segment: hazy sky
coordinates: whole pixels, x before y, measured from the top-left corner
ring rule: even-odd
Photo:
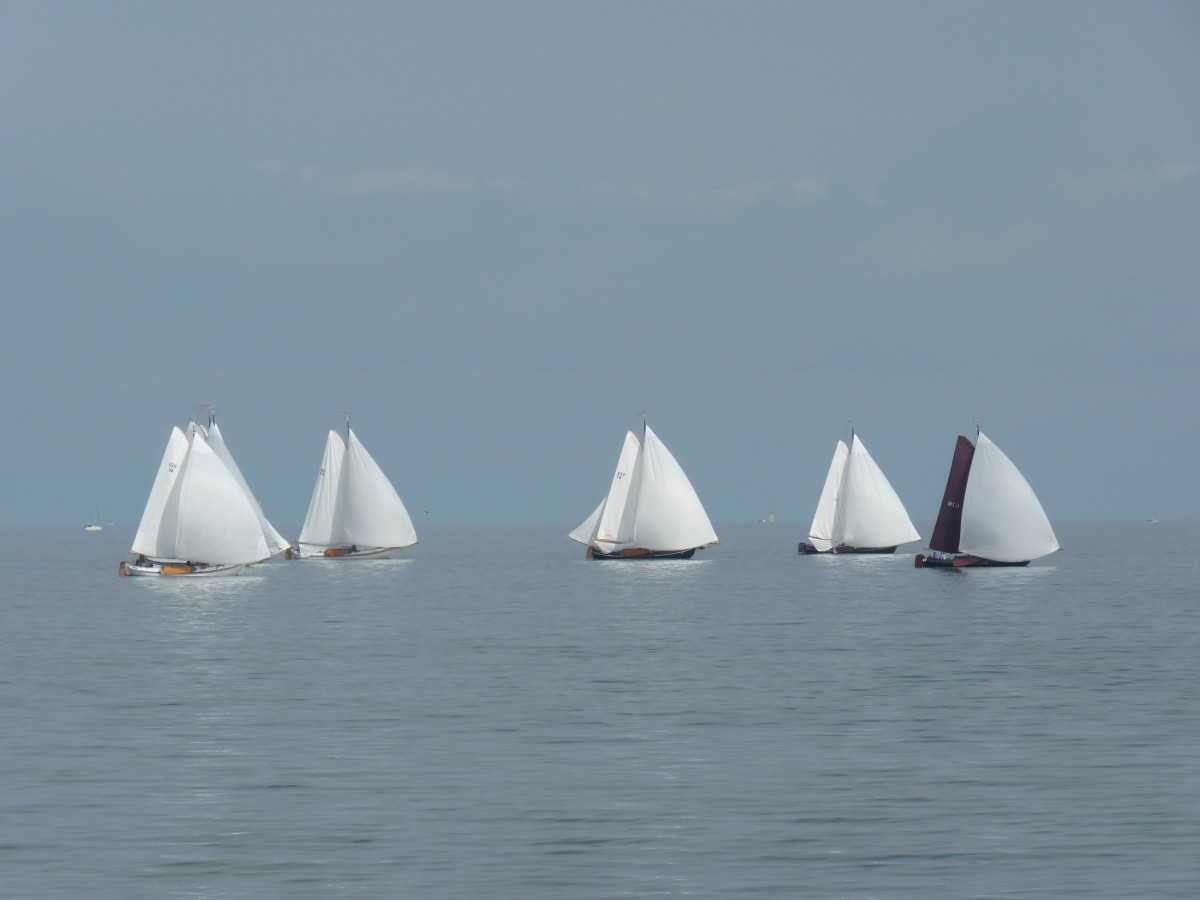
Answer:
[[[430,508],[440,521],[579,523],[604,494],[624,435],[643,411],[690,476],[715,523],[776,517],[808,524],[836,441],[853,423],[919,524],[936,514],[955,438],[975,419],[1028,476],[1052,519],[1194,517],[1200,507],[1200,3],[1131,2],[104,2],[9,1],[0,4],[0,382],[10,432],[0,448],[1,522],[84,524],[95,500],[103,518],[136,525],[171,426],[213,401],[227,442],[271,519],[292,538],[305,512],[325,440],[343,408],[412,511]]]

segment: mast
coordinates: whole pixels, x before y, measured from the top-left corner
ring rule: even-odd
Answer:
[[[929,549],[949,553],[959,552],[963,502],[975,449],[975,447],[967,437],[958,435],[944,494],[929,544]]]

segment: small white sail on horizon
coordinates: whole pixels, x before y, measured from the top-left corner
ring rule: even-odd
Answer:
[[[683,470],[665,445],[648,426],[644,426],[642,442],[631,432],[627,433],[608,493],[591,515],[567,536],[589,547],[589,558],[639,558],[668,556],[689,557],[698,549],[718,544],[717,535],[694,489]]]

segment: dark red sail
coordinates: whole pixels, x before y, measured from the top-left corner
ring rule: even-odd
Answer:
[[[929,544],[929,549],[950,553],[957,553],[959,549],[962,507],[975,447],[967,437],[960,435],[957,441],[943,499]]]

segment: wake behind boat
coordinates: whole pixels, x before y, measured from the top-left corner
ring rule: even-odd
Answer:
[[[218,576],[239,574],[246,566],[268,559],[271,555],[260,511],[239,473],[236,477],[224,457],[210,445],[203,427],[192,422],[190,440],[178,426],[172,430],[131,549],[138,557],[132,562],[120,562],[120,575]]]
[[[930,555],[916,554],[915,567],[945,568],[1027,566],[1031,561],[1055,552],[1060,546],[1042,506],[1028,482],[1007,456],[977,428],[975,445],[962,434],[958,437],[942,502],[929,544]]]
[[[851,445],[839,440],[827,475],[808,536],[810,541],[798,544],[798,554],[810,554],[833,551],[838,554],[893,554],[898,545],[921,539],[900,499],[857,435],[851,430]]]
[[[346,439],[335,430],[329,432],[323,457],[305,521],[294,549],[289,551],[289,558],[350,560],[355,559],[389,559],[398,550],[419,542],[411,518],[393,485],[351,429],[347,418]]]
[[[652,430],[643,421],[643,438],[640,443],[632,431],[627,434],[608,493],[589,517],[567,536],[587,547],[587,558],[598,560],[691,559],[696,551],[718,543],[717,535],[691,483],[671,453]]]

